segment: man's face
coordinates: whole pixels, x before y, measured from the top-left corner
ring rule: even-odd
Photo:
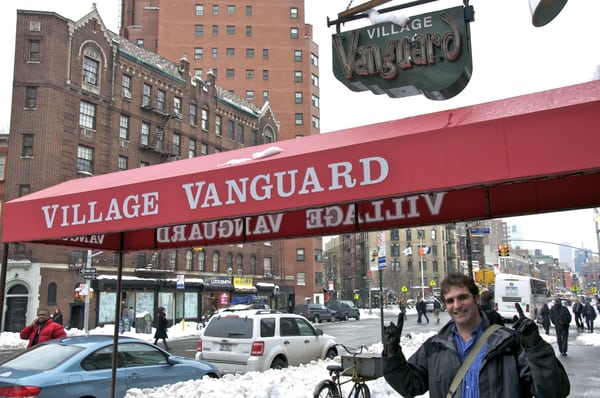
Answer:
[[[479,312],[478,308],[479,304],[480,296],[473,296],[470,292],[467,287],[463,287],[453,286],[444,294],[444,298],[448,314],[459,325],[469,325],[476,321],[478,322],[479,318]]]
[[[41,323],[46,322],[48,319],[48,313],[49,312],[40,310],[37,315],[38,315],[38,321]]]

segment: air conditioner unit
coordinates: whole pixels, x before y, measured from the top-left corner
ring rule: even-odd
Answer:
[[[178,109],[177,108],[174,112],[176,117],[179,119],[182,119],[182,112]]]
[[[124,89],[122,93],[123,98],[127,99],[131,99],[131,93],[128,89]]]
[[[266,273],[265,275],[264,273],[264,278],[267,279],[268,279],[272,278],[272,274],[270,273]]]
[[[81,128],[81,135],[82,135],[89,138],[93,138],[94,134],[94,130],[86,128]]]
[[[129,141],[124,139],[119,139],[120,145],[123,148],[128,148]]]
[[[91,85],[96,85],[96,77],[92,75],[84,75],[83,80],[86,83],[93,84]]]

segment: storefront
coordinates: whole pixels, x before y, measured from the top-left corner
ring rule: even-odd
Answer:
[[[219,309],[227,307],[231,301],[231,296],[234,288],[231,277],[227,276],[213,276],[205,278],[204,282],[204,289],[202,295],[202,316],[209,317]]]

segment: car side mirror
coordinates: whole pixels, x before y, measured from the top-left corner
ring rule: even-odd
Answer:
[[[315,335],[319,336],[322,335],[323,335],[323,331],[320,329],[315,329]]]

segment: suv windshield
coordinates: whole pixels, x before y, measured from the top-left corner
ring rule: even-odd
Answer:
[[[204,336],[228,338],[252,338],[253,324],[253,318],[241,317],[234,315],[227,315],[225,316],[218,316],[215,318],[211,319],[204,331]]]

